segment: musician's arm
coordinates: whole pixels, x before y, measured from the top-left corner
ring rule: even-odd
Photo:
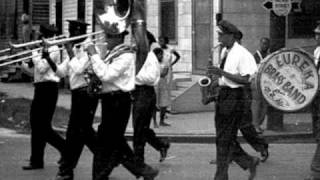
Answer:
[[[239,61],[238,68],[238,69],[240,73],[233,74],[225,71],[217,67],[213,66],[209,68],[209,72],[220,76],[224,76],[224,77],[233,81],[240,84],[249,84],[250,82],[250,76],[254,75],[255,72],[257,72],[257,66],[254,59],[252,55],[251,54],[247,56],[241,56]]]
[[[124,72],[130,67],[132,62],[134,62],[134,55],[131,53],[126,53],[114,59],[112,63],[111,64],[107,64],[102,60],[98,54],[95,54],[91,56],[92,67],[95,73],[99,78],[101,81],[108,82],[112,82],[118,79],[120,75]]]
[[[180,59],[181,58],[179,53],[175,50],[172,50],[172,54],[175,56],[175,60],[171,63],[171,67],[172,66],[177,63]]]
[[[55,66],[57,66],[56,75],[60,77],[61,78],[67,76],[68,72],[69,57],[66,57],[62,63],[58,65]]]
[[[86,54],[87,55],[80,57],[82,58],[73,57],[73,58],[69,63],[69,68],[71,68],[75,74],[82,74],[85,70],[86,69],[88,68],[89,64],[90,64],[88,55]]]
[[[160,75],[160,65],[157,58],[155,54],[152,51],[148,53],[148,56],[146,61],[141,69],[136,76],[136,81],[137,83],[149,85],[153,85],[159,81]]]
[[[43,59],[45,59],[48,65],[44,64],[44,70],[47,71],[49,70],[50,67],[55,73],[57,70],[57,64],[56,64],[60,59],[60,54],[58,47],[54,47],[50,49],[51,51],[50,53],[47,48],[44,47],[43,50],[43,56],[42,54]]]
[[[60,53],[58,52],[47,52],[47,50],[44,50],[42,54],[42,57],[37,58],[33,59],[33,63],[35,64],[35,68],[42,74],[43,74],[47,73],[49,69],[53,69],[53,71],[55,71],[57,70],[53,68],[56,68],[55,62],[57,58],[60,58]]]
[[[137,47],[136,66],[136,73],[139,72],[145,61],[149,51],[149,46],[146,34],[146,28],[145,11],[143,3],[143,1],[139,0],[135,0],[133,4],[133,9],[132,18],[133,22],[132,27],[133,34],[136,42]]]

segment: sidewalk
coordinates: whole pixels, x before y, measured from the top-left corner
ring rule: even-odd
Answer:
[[[156,133],[160,136],[169,138],[173,141],[178,142],[195,142],[199,143],[204,142],[214,142],[215,135],[214,116],[214,112],[201,112],[197,113],[177,114],[168,114],[168,119],[165,121],[172,125],[169,127],[162,127],[154,129]],[[281,138],[289,139],[296,138],[307,138],[311,137],[311,115],[306,113],[287,113],[284,115],[285,131],[280,132],[270,131],[265,131],[264,134],[265,137],[270,140],[275,140]],[[33,85],[30,83],[0,83],[0,91],[5,93],[11,97],[22,97],[28,99],[33,99]],[[67,90],[63,90],[59,95],[57,106],[62,107],[66,109],[70,109],[70,95]],[[133,133],[131,117],[126,132],[127,137],[131,138]],[[55,127],[55,129],[64,132],[66,127]],[[95,116],[100,116],[101,110],[99,106]],[[98,124],[94,124],[94,128],[98,126]],[[151,123],[151,127],[153,128],[153,123]]]

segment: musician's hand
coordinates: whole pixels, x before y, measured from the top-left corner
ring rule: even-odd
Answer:
[[[50,58],[48,50],[48,45],[45,39],[42,39],[42,47],[43,45],[42,54],[42,58],[46,59],[49,58]]]
[[[219,75],[217,76],[222,76],[223,70],[217,67],[213,66],[212,66],[208,68],[208,73],[210,74]]]
[[[68,42],[70,43],[65,43],[64,46],[67,52],[68,51],[72,51],[72,43]]]
[[[64,44],[66,50],[68,54],[70,61],[74,56],[73,48],[71,47],[73,47],[72,43],[69,42],[69,43]]]
[[[94,44],[91,44],[87,46],[86,50],[90,56],[97,54],[97,52]]]

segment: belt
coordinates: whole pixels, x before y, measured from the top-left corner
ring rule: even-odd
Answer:
[[[87,91],[88,86],[86,86],[77,88],[70,90],[73,92],[80,92]]]
[[[221,90],[230,90],[228,91],[233,90],[238,90],[236,91],[241,90],[243,89],[243,87],[233,88],[232,88],[228,86],[219,86]]]
[[[114,91],[103,93],[102,94],[102,95],[106,95],[111,96],[125,94],[129,92],[123,92],[125,91],[117,90],[119,91]]]

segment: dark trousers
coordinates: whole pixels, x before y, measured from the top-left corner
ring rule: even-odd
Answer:
[[[317,144],[316,150],[314,154],[313,158],[311,162],[311,175],[315,178],[320,178],[320,93],[318,92],[312,103],[311,110],[312,116],[312,120],[313,134],[316,140]]]
[[[63,157],[65,146],[65,140],[54,131],[51,124],[56,105],[58,97],[58,83],[54,82],[41,82],[39,83],[35,83],[34,97],[31,106],[30,114],[31,136],[31,152],[30,163],[34,165],[43,165],[44,152],[46,143],[48,143],[57,149]]]
[[[225,87],[221,87],[220,93],[218,99],[216,107],[216,114],[215,118],[216,130],[216,144],[217,152],[216,156],[217,162],[217,168],[215,176],[215,180],[228,180],[228,174],[229,160],[230,158],[236,162],[241,168],[246,169],[250,167],[253,163],[253,157],[247,154],[241,147],[237,140],[237,134],[243,113],[245,103],[244,92],[243,88],[239,88],[233,89]]]
[[[251,103],[252,97],[250,88],[246,88],[245,91],[245,98],[243,114],[241,120],[240,125],[239,123],[239,128],[243,136],[243,137],[248,143],[250,145],[258,152],[261,152],[268,148],[268,144],[264,138],[264,137],[258,134],[253,124],[252,120],[252,116]]]
[[[94,154],[93,165],[93,180],[100,180],[107,179],[113,168],[120,163],[125,166],[128,170],[136,176],[139,176],[139,170],[142,169],[142,165],[135,164],[135,159],[134,154],[132,150],[128,144],[126,139],[124,135],[126,129],[130,114],[131,106],[131,98],[129,93],[117,91],[116,93],[110,93],[101,95],[102,105],[102,120],[98,128],[98,144],[96,153]]]
[[[258,152],[261,152],[268,148],[269,145],[268,144],[264,137],[258,134],[256,130],[252,124],[248,124],[247,126],[240,126],[240,132],[242,133],[243,137],[248,143],[254,149]]]
[[[96,133],[92,126],[96,110],[98,103],[98,98],[89,95],[86,88],[79,88],[70,92],[72,93],[71,100],[71,112],[67,130],[66,137],[66,156],[60,167],[60,173],[72,173],[72,171],[76,166],[80,157],[80,156],[85,144],[92,151],[90,152],[95,152],[97,141]]]
[[[156,103],[156,96],[155,91],[153,86],[147,86],[136,86],[136,88],[133,92],[133,104],[132,113],[134,133],[133,142],[134,151],[136,156],[142,161],[144,161],[144,148],[146,143],[148,143],[154,148],[159,151],[162,147],[166,146],[165,145],[162,139],[157,138],[155,132],[150,128],[150,124]]]

